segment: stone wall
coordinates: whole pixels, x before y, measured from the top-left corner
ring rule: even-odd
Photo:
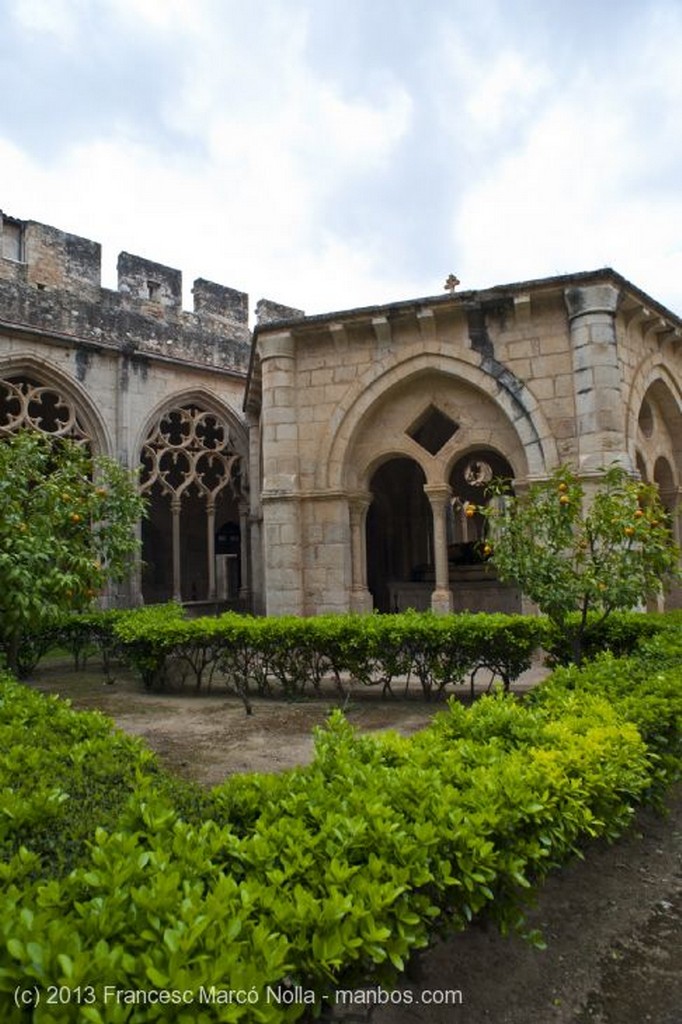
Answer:
[[[118,256],[118,289],[102,289],[100,244],[33,221],[0,215],[0,376],[48,385],[74,410],[93,447],[135,468],[150,428],[173,408],[198,407],[223,421],[240,465],[238,490],[230,507],[243,536],[240,563],[249,580],[240,590],[253,610],[295,614],[371,609],[375,599],[368,589],[368,567],[390,564],[404,575],[386,579],[384,590],[423,605],[430,580],[432,606],[440,611],[470,603],[478,583],[464,589],[453,568],[471,555],[482,519],[464,520],[463,503],[484,494],[463,486],[463,477],[475,464],[503,466],[519,488],[547,476],[558,463],[571,463],[588,481],[613,459],[657,483],[682,540],[679,515],[682,474],[682,322],[611,269],[309,317],[282,304],[260,300],[253,339],[248,327],[248,297],[242,292],[200,278],[193,283],[193,311],[183,311],[181,271],[128,253]],[[421,530],[419,537],[405,535],[405,545],[419,562],[408,579],[393,552],[367,552],[367,538],[382,542],[377,520],[369,532],[366,519],[389,500],[387,478],[391,501],[400,502],[403,483],[419,490],[399,528]],[[517,600],[492,584],[480,593],[480,608]]]
[[[392,460],[407,459],[419,465],[433,513],[435,551],[430,552],[436,577],[430,606],[446,609],[455,605],[447,568],[447,540],[436,536],[449,528],[440,510],[458,496],[453,490],[453,469],[469,453],[488,451],[507,459],[518,487],[548,475],[559,463],[571,463],[584,477],[597,479],[601,468],[615,460],[634,471],[639,449],[653,466],[664,453],[671,468],[670,503],[678,505],[682,458],[682,434],[677,417],[682,409],[679,320],[656,304],[656,328],[644,335],[632,322],[643,295],[611,270],[329,315],[261,324],[256,332],[257,360],[250,379],[248,400],[254,410],[262,401],[262,481],[267,607],[273,614],[295,608],[300,614],[351,609],[366,610],[373,604],[363,577],[365,517],[373,500],[372,481],[379,466]],[[649,364],[665,367],[670,391],[649,393],[649,405],[658,428],[656,444],[648,448],[632,433],[633,401],[639,415]],[[434,452],[419,443],[419,425],[431,415],[445,434]],[[415,578],[399,591],[423,603],[423,588]]]
[[[233,449],[242,457],[241,489],[248,487],[248,429],[241,406],[250,350],[247,295],[199,278],[193,285],[194,311],[182,310],[182,281],[180,271],[123,252],[118,259],[118,292],[100,287],[100,245],[35,222],[0,217],[0,379],[22,381],[23,387],[39,385],[47,388],[75,413],[94,450],[114,457],[131,468],[139,467],[142,448],[150,429],[169,409],[192,405],[208,411],[227,425]],[[179,544],[187,552],[192,527],[189,500],[184,500]],[[140,580],[133,580],[129,590],[114,597],[121,602],[139,601]],[[249,602],[248,565],[243,565],[243,598]],[[233,515],[248,530],[247,519],[235,508]],[[40,402],[36,402],[36,426],[40,427]],[[242,562],[249,563],[247,537]],[[153,552],[144,551],[145,560],[151,562]]]
[[[31,221],[20,222],[0,215],[0,222],[12,228],[12,247],[0,245],[0,252],[11,251],[22,259],[0,257],[0,312],[3,321],[90,344],[109,346],[130,353],[148,353],[244,373],[248,364],[250,341],[248,322],[248,297],[243,293],[199,278],[193,285],[193,312],[182,310],[182,272],[124,252],[118,258],[118,291],[101,288],[101,248],[98,243]],[[20,250],[16,250],[15,235],[18,229],[21,234]]]

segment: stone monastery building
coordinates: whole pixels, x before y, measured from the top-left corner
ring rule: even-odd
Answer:
[[[0,215],[0,435],[29,425],[49,433],[86,440],[94,451],[141,469],[141,486],[149,498],[149,517],[141,525],[144,569],[116,599],[123,603],[180,600],[206,610],[231,607],[271,614],[418,609],[521,610],[519,592],[499,584],[481,562],[477,543],[483,522],[462,514],[465,502],[481,504],[491,476],[509,476],[517,490],[568,462],[589,480],[614,459],[658,486],[680,541],[680,495],[682,491],[682,320],[613,270],[600,270],[313,316],[263,300],[256,305],[257,327],[249,332],[247,295],[202,279],[193,282],[193,311],[182,311],[181,272],[123,252],[118,258],[118,291],[100,287],[100,244],[32,221]]]

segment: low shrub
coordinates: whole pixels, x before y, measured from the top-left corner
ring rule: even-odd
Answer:
[[[640,642],[636,656],[618,659],[609,651],[600,655],[581,671],[571,666],[556,670],[550,679],[529,696],[529,705],[553,709],[564,704],[567,694],[573,694],[577,702],[592,694],[601,694],[626,719],[635,724],[647,745],[653,760],[650,784],[652,791],[658,795],[679,778],[682,757],[682,630],[668,628]]]
[[[182,619],[177,609],[148,609],[122,617],[114,623],[114,631],[123,654],[149,687],[170,685],[192,679],[197,689],[220,680],[244,696],[271,693],[275,687],[290,696],[320,691],[323,679],[332,678],[341,692],[348,680],[380,688],[388,695],[398,679],[404,685],[416,677],[426,698],[468,681],[483,667],[499,678],[506,689],[531,663],[533,653],[544,635],[544,622],[533,617],[477,614],[442,616],[411,612],[393,616],[331,615],[312,617],[257,618],[230,613],[216,618]]]
[[[590,660],[609,650],[615,657],[624,657],[634,654],[645,641],[662,633],[681,630],[682,618],[679,613],[656,614],[640,612],[617,612],[604,619],[596,614],[588,616],[587,625],[582,642],[583,661]],[[570,636],[558,630],[556,626],[547,620],[543,620],[545,624],[542,644],[548,653],[551,665],[569,665],[575,660]],[[569,617],[569,628],[577,623],[579,616]]]
[[[145,777],[154,778],[159,790],[168,789],[188,811],[197,801],[193,786],[169,779],[160,772],[154,756],[142,742],[115,729],[111,721],[98,712],[73,712],[67,702],[35,692],[7,677],[0,677],[0,782],[2,789],[0,824],[0,859],[11,860],[22,848],[32,856],[33,869],[37,877],[62,876],[84,857],[98,827],[114,829],[130,796]]]
[[[637,803],[680,773],[679,664],[647,674],[646,659],[624,664],[608,656],[581,670],[561,670],[526,703],[502,694],[486,697],[468,709],[454,701],[416,736],[359,737],[338,711],[318,733],[313,764],[277,776],[257,775],[232,778],[196,804],[166,788],[139,745],[110,732],[101,716],[81,715],[8,683],[7,723],[26,742],[50,720],[71,739],[63,746],[37,745],[36,763],[29,759],[33,779],[51,775],[57,749],[63,775],[31,808],[29,787],[9,807],[10,830],[22,831],[22,815],[57,818],[82,764],[93,771],[101,759],[120,772],[119,758],[102,752],[93,761],[87,744],[101,740],[126,753],[133,776],[115,776],[126,800],[105,811],[88,844],[43,879],[45,851],[12,844],[1,868],[6,893],[0,912],[0,992],[10,995],[18,984],[78,994],[56,1009],[43,1002],[31,1013],[34,1022],[262,1021],[295,1021],[310,1013],[331,988],[372,980],[391,985],[413,951],[426,947],[436,934],[462,928],[475,917],[487,916],[504,931],[524,928],[523,911],[531,887],[595,836],[614,837],[628,825]],[[177,1002],[136,1004],[115,993],[178,992]],[[27,1018],[8,1000],[10,1024]]]

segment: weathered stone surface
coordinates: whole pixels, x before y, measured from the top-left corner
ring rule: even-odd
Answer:
[[[483,503],[485,493],[466,481],[487,466],[514,478],[517,488],[547,475],[561,462],[569,462],[591,480],[614,458],[658,484],[678,535],[682,460],[682,321],[609,269],[306,318],[299,309],[262,299],[256,307],[257,327],[251,337],[246,294],[200,278],[193,283],[193,311],[183,311],[181,271],[126,253],[120,254],[118,291],[101,288],[99,244],[39,223],[0,216],[0,378],[49,386],[74,410],[93,447],[137,467],[149,431],[169,410],[192,406],[221,423],[235,458],[235,475],[214,510],[201,489],[206,463],[178,505],[175,534],[181,538],[174,566],[185,579],[184,600],[194,599],[209,574],[196,568],[217,557],[226,589],[239,590],[241,606],[278,614],[372,609],[410,603],[438,610],[520,608],[518,594],[471,570],[479,523],[464,516],[464,502]],[[147,592],[159,595],[171,569],[172,514],[158,496],[146,539],[156,580]]]

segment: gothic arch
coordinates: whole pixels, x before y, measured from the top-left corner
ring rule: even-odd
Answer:
[[[429,486],[447,485],[451,466],[468,450],[498,448],[501,454],[512,463],[517,476],[523,479],[536,467],[528,465],[528,446],[524,445],[517,423],[512,422],[495,398],[463,379],[428,367],[394,381],[392,386],[383,390],[356,421],[350,440],[343,454],[342,486],[351,490],[366,490],[370,473],[382,457],[390,453],[411,458],[418,462],[424,471]],[[424,423],[428,427],[429,416],[435,429],[433,446],[421,434]]]
[[[671,452],[678,476],[678,481],[682,476],[682,389],[661,356],[657,354],[644,362],[638,371],[631,387],[627,413],[627,449],[632,453],[646,447],[646,460],[651,470],[657,454],[649,450],[656,440],[652,435],[642,437],[642,412],[652,401],[656,406],[664,427],[670,436],[673,447]],[[652,432],[654,427],[652,414]]]
[[[141,425],[135,444],[135,451],[140,453],[152,427],[166,414],[175,408],[193,405],[224,420],[229,428],[235,450],[245,461],[245,466],[248,461],[248,441],[246,429],[236,412],[213,392],[207,388],[199,387],[172,393],[157,404]]]
[[[104,421],[85,390],[72,378],[55,367],[52,363],[28,353],[18,353],[0,360],[0,393],[4,396],[3,413],[6,422],[0,422],[0,432],[14,430],[26,426],[59,436],[69,437],[77,441],[87,441],[94,454],[114,455],[111,440]]]
[[[519,464],[513,453],[511,455],[494,443],[483,445],[479,443],[471,443],[464,447],[458,448],[452,453],[445,467],[446,478],[450,479],[458,464],[464,460],[467,456],[474,457],[482,451],[489,453],[508,464],[509,474],[514,480],[521,478],[523,474],[522,468]]]
[[[523,385],[514,393],[489,374],[458,356],[421,351],[389,367],[377,376],[375,368],[368,370],[338,408],[318,450],[318,484],[321,488],[342,489],[348,485],[349,455],[364,424],[374,409],[390,400],[391,393],[410,382],[416,384],[422,377],[439,376],[459,386],[467,386],[492,401],[513,429],[523,453],[524,473],[532,477],[545,477],[558,462],[556,446],[546,419],[531,392]]]
[[[244,430],[232,412],[208,392],[194,389],[170,396],[148,417],[138,447],[141,470],[141,489],[150,499],[149,519],[142,526],[144,572],[142,586],[144,601],[152,602],[172,598],[185,602],[237,601],[240,593],[244,597],[247,568],[246,508],[247,480],[246,441]]]
[[[419,452],[408,451],[395,445],[391,445],[371,459],[364,468],[363,476],[367,491],[371,489],[370,485],[372,480],[385,464],[392,461],[402,459],[408,459],[417,465],[424,477],[424,483],[428,482],[428,466],[424,465],[425,460],[421,458]]]

